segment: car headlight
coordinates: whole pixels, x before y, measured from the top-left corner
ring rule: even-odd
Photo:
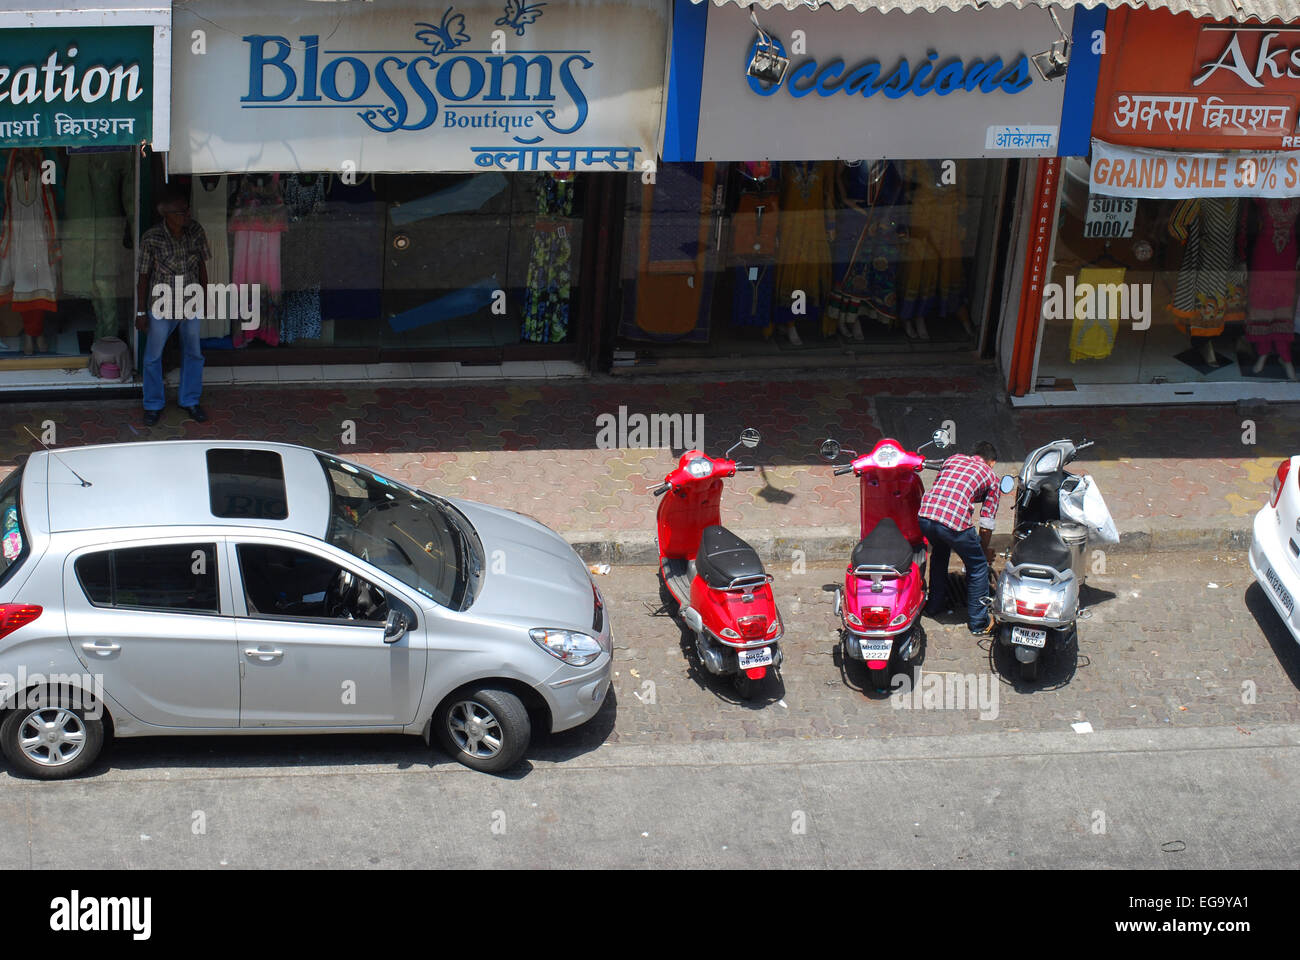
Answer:
[[[597,641],[584,633],[554,628],[534,628],[529,631],[530,638],[540,647],[555,657],[572,666],[583,666],[592,662],[602,653],[602,649]]]

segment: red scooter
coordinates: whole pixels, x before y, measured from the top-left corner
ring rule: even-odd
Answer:
[[[661,586],[694,636],[697,656],[710,675],[734,676],[737,692],[747,699],[756,695],[769,671],[780,674],[783,627],[770,585],[772,577],[766,573],[756,552],[745,542],[719,524],[719,508],[724,479],[756,467],[738,465],[728,457],[739,446],[753,449],[761,439],[757,430],[748,428],[722,458],[714,459],[697,450],[686,451],[662,483],[652,488],[655,495],[663,497],[657,511],[657,540]]]
[[[924,574],[928,545],[920,530],[918,516],[923,487],[919,473],[924,467],[939,468],[941,461],[927,461],[918,451],[933,443],[941,449],[948,446],[948,435],[942,430],[915,452],[909,452],[896,440],[884,438],[865,456],[843,448],[830,438],[821,445],[821,457],[831,463],[843,452],[855,458],[851,464],[835,468],[834,475],[857,474],[860,482],[860,540],[852,552],[843,587],[836,590],[835,608],[842,621],[842,644],[847,658],[865,663],[876,690],[889,690],[892,675],[919,652],[919,638],[914,629],[928,594]]]

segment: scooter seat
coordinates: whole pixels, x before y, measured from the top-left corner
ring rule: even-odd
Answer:
[[[724,588],[737,578],[764,575],[763,565],[756,551],[742,539],[721,526],[713,525],[703,531],[695,563],[697,573],[709,587]]]
[[[851,555],[851,563],[855,568],[864,565],[883,565],[891,568],[900,574],[906,574],[910,569],[914,561],[914,550],[893,519],[887,517],[879,520],[874,528],[862,539],[858,542]]]
[[[1061,572],[1071,569],[1072,563],[1072,552],[1064,542],[1055,528],[1048,524],[1035,524],[1024,539],[1018,541],[1013,547],[1010,560],[1013,565],[1029,563],[1042,565]]]

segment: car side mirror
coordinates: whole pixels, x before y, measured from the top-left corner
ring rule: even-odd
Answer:
[[[406,614],[396,609],[390,609],[385,623],[383,636],[384,642],[390,644],[399,642],[406,636],[410,628],[410,620]]]
[[[819,451],[822,458],[828,462],[833,462],[839,457],[841,450],[839,443],[832,439],[827,439],[822,443]]]
[[[1002,477],[999,485],[1001,492],[1005,494],[1014,491],[1016,484],[1016,479],[1009,474]]]

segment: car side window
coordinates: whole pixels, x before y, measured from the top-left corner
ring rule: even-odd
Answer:
[[[76,561],[74,569],[84,592],[91,603],[100,606],[196,613],[219,613],[218,576],[215,543],[172,544],[109,550],[85,554]]]
[[[388,616],[389,600],[383,591],[346,568],[315,554],[291,548],[262,544],[238,544],[237,551],[249,613],[253,616],[324,620],[382,625]],[[406,605],[399,603],[397,608],[406,611]]]

